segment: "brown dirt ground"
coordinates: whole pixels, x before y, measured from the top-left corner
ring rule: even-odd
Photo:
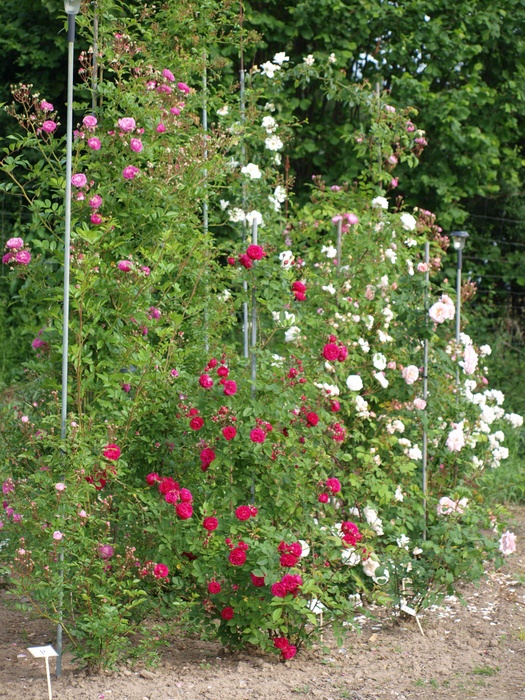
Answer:
[[[342,648],[331,641],[282,665],[273,657],[243,654],[229,655],[217,644],[177,638],[162,654],[162,662],[152,671],[140,663],[128,664],[119,671],[90,677],[77,670],[66,654],[61,679],[53,679],[53,698],[63,700],[278,700],[283,697],[328,700],[465,700],[525,700],[525,508],[513,509],[514,531],[518,536],[518,552],[510,557],[502,569],[488,572],[483,582],[463,587],[464,605],[456,598],[446,599],[440,607],[426,612],[421,618],[424,638],[412,618],[401,621],[383,619],[363,621],[361,634],[350,630]],[[0,596],[0,697],[27,700],[47,698],[44,661],[31,658],[25,647],[53,643],[55,630],[46,622],[12,610],[5,605],[9,594],[3,590]]]

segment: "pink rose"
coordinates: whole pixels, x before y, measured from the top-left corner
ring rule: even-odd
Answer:
[[[57,128],[57,124],[55,121],[51,120],[47,120],[43,122],[42,126],[42,130],[47,133],[49,134],[53,133],[56,129]]]
[[[40,103],[40,109],[45,112],[50,112],[54,111],[54,107],[52,103],[47,102],[46,100],[42,100]]]
[[[80,188],[85,186],[87,183],[87,177],[82,173],[77,173],[79,174],[74,174],[71,179],[71,184],[76,187]]]
[[[95,128],[97,126],[98,122],[97,118],[94,116],[90,115],[86,115],[83,119],[83,124],[86,128],[91,129]]]
[[[17,238],[11,238],[6,242],[5,247],[9,249],[19,249],[23,247],[24,243],[23,239],[19,237],[15,237]]]
[[[96,137],[93,137],[88,139],[87,143],[88,147],[92,149],[93,150],[100,150],[101,148],[101,143],[100,139]]]
[[[23,250],[16,253],[15,260],[18,263],[24,265],[28,265],[31,260],[31,254],[28,250]]]
[[[123,169],[122,174],[123,178],[127,180],[133,180],[139,174],[140,170],[136,166],[130,165],[128,166],[127,166]]]
[[[188,85],[182,82],[179,82],[177,85],[178,89],[182,92],[186,94],[190,93],[190,89]]]
[[[133,131],[136,127],[136,123],[134,119],[126,117],[118,120],[118,125],[122,132],[126,132],[127,133]]]
[[[133,264],[131,261],[127,260],[122,260],[117,263],[117,265],[118,269],[124,272],[130,272],[133,268]]]
[[[170,82],[174,82],[175,80],[175,78],[173,74],[170,70],[165,68],[162,72],[162,76],[168,80]]]

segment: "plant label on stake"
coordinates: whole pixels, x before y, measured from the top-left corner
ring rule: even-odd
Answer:
[[[40,646],[27,648],[33,657],[38,658],[44,658],[45,660],[46,671],[48,690],[49,700],[52,700],[52,693],[50,673],[49,664],[49,657],[58,657],[58,654],[55,650],[50,644],[45,646]]]

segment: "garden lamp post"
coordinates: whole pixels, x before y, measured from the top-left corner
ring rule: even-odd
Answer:
[[[457,251],[457,265],[456,288],[456,318],[455,335],[456,345],[459,346],[460,340],[460,324],[461,302],[461,284],[462,262],[462,253],[469,235],[466,231],[452,231],[450,234],[453,244],[454,249]],[[459,367],[458,365],[456,380],[457,385],[459,385]]]
[[[73,91],[75,24],[76,16],[80,10],[81,0],[64,0],[64,9],[67,15],[68,25],[68,68],[67,91],[67,119],[66,152],[65,212],[64,261],[63,306],[62,373],[61,400],[61,439],[65,442],[67,434],[67,407],[68,373],[69,303],[70,267],[71,198],[72,156],[73,124]],[[60,620],[57,627],[57,653],[56,674],[58,678],[61,674],[62,646],[62,625]],[[62,611],[62,602],[59,600],[59,616]]]

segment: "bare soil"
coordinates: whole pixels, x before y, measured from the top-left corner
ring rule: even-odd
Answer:
[[[509,557],[503,569],[488,572],[480,584],[464,586],[461,591],[463,602],[455,597],[446,599],[440,607],[427,611],[420,617],[423,635],[414,620],[386,620],[379,615],[377,620],[363,620],[361,632],[349,631],[342,648],[330,640],[284,665],[268,655],[230,654],[218,645],[190,639],[174,638],[172,645],[162,653],[162,663],[152,670],[140,662],[123,666],[119,671],[89,677],[77,669],[66,653],[60,680],[53,677],[53,698],[63,700],[277,700],[284,698],[331,700],[413,700],[525,700],[525,508],[514,509],[514,531],[518,536],[518,552]],[[0,595],[0,697],[27,700],[48,698],[44,662],[31,657],[26,647],[54,643],[55,630],[49,623],[10,609],[7,605],[9,594],[4,590]]]

